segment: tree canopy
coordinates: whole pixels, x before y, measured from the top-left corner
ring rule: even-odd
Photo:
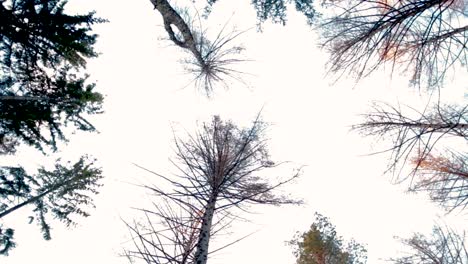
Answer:
[[[213,115],[211,121],[202,124],[198,131],[183,138],[175,137],[175,158],[170,160],[177,173],[169,177],[141,167],[160,181],[143,187],[154,195],[153,208],[138,208],[144,218],[127,224],[132,236],[133,247],[125,252],[129,259],[148,263],[206,264],[210,254],[238,241],[231,241],[214,250],[211,241],[252,205],[301,204],[301,200],[293,199],[276,190],[298,177],[301,171],[296,169],[290,177],[272,179],[271,174],[263,173],[284,163],[272,162],[264,134],[267,124],[257,119],[246,129]],[[102,112],[103,95],[96,91],[96,86],[86,73],[86,62],[99,56],[95,48],[97,37],[92,30],[95,25],[106,21],[95,16],[94,12],[72,16],[65,11],[67,0],[0,0],[0,154],[12,154],[21,143],[35,147],[44,153],[48,150],[56,151],[59,143],[68,141],[65,128],[72,127],[81,131],[97,131],[88,116]],[[392,74],[397,70],[409,75],[411,85],[440,91],[450,73],[467,68],[467,22],[466,1],[454,0],[323,0],[322,5],[331,11],[319,25],[322,36],[321,46],[330,52],[329,70],[341,76],[349,74],[357,81],[389,65]],[[400,108],[377,104],[354,129],[365,135],[390,138],[390,169],[397,172],[399,180],[407,178],[398,173],[410,164],[410,191],[428,191],[430,198],[450,209],[468,206],[468,177],[466,148],[468,129],[466,105],[456,106],[438,102],[413,116],[406,115]],[[21,166],[0,166],[0,220],[23,208],[33,209],[29,220],[38,224],[45,240],[51,239],[52,218],[70,226],[74,225],[76,216],[86,217],[101,184],[102,170],[84,156],[77,162],[64,164],[58,161],[52,171],[42,167],[34,174],[30,174]],[[244,48],[232,43],[242,32],[235,31],[225,34],[224,28],[212,40],[198,21],[168,0],[149,0],[162,19],[164,28],[171,43],[191,55],[184,63],[189,72],[194,74],[195,85],[201,87],[208,96],[228,79],[238,79],[237,75],[242,72],[232,67],[245,61],[236,57]],[[338,234],[328,218],[317,213],[309,231],[297,234],[289,243],[293,248],[298,264],[361,264],[367,261],[365,247],[353,240],[347,242]],[[449,229],[435,228],[432,237],[417,234],[401,241],[413,251],[390,261],[397,263],[466,263],[465,235],[457,234]],[[257,13],[258,25],[269,21],[285,25],[288,7],[293,6],[305,16],[309,26],[316,22],[317,13],[311,0],[252,0],[251,4]],[[14,229],[0,221],[0,254],[6,255],[17,245]],[[219,0],[200,0],[205,3],[207,16]],[[453,149],[444,145],[446,139],[462,142]],[[322,130],[326,124],[315,122]]]
[[[409,76],[411,85],[433,89],[444,86],[446,77],[452,72],[466,68],[467,59],[466,55],[466,3],[459,1],[412,0],[404,1],[322,1],[328,12],[318,27],[322,34],[322,47],[330,52],[329,70],[341,76],[349,74],[357,81],[389,65],[392,75],[396,69]],[[366,135],[391,138],[393,144],[389,149],[392,154],[390,168],[398,174],[406,163],[417,167],[411,171],[411,191],[429,191],[432,199],[452,209],[466,206],[466,157],[461,146],[459,151],[443,150],[436,154],[435,144],[440,145],[442,137],[458,137],[466,144],[466,107],[438,104],[424,110],[415,118],[406,116],[396,107],[375,107],[375,112],[365,115],[366,121],[353,127]],[[218,81],[223,81],[226,76],[212,72],[225,73],[231,68],[225,67],[230,61],[218,57],[208,62],[206,55],[213,51],[227,54],[232,50],[222,51],[224,47],[218,46],[212,50],[204,48],[209,42],[200,31],[193,30],[191,20],[184,17],[165,0],[150,0],[163,17],[165,28],[174,44],[188,51],[193,55],[198,72],[211,91]],[[363,263],[365,259],[365,249],[354,241],[344,247],[342,241],[326,218],[317,215],[317,222],[312,226],[310,231],[291,243],[297,246],[298,263]],[[287,4],[295,4],[297,10],[304,13],[310,25],[316,13],[311,1],[253,1],[260,24],[270,19],[274,22],[285,23]],[[191,168],[185,175],[197,174],[204,175],[215,170],[217,166],[206,166],[202,162],[215,160],[207,157],[212,153],[202,148],[212,139],[196,136],[190,144],[182,142],[181,147],[187,154],[180,154],[184,164]],[[194,241],[206,239],[195,235],[195,239],[183,240],[195,248],[198,256],[199,248]],[[206,208],[188,212],[191,217],[201,211],[204,217],[208,214]],[[175,181],[176,185],[186,191],[197,189],[193,186],[187,186]],[[208,14],[218,0],[208,0],[206,10]],[[214,185],[207,182],[198,186],[205,186],[204,193]],[[195,228],[204,229],[201,218]],[[222,61],[223,68],[210,67]],[[175,229],[173,236],[182,236]],[[167,198],[165,191],[156,190]],[[200,200],[199,194],[190,193]],[[159,209],[157,216],[165,214]],[[141,234],[136,227],[133,232]],[[205,231],[205,238],[211,234]],[[202,234],[196,231],[189,234]],[[178,195],[182,191],[173,191]],[[207,197],[202,201],[211,201]],[[183,221],[177,221],[182,226]]]

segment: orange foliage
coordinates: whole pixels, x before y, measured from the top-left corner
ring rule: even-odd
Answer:
[[[400,56],[401,52],[399,52],[397,48],[394,44],[390,44],[390,46],[385,47],[382,51],[380,55],[383,61],[388,61],[392,60]]]
[[[184,247],[187,252],[191,248],[195,245],[196,241],[196,235],[201,223],[204,212],[203,210],[199,210],[191,217],[193,220],[190,225],[191,226],[186,226],[182,225],[175,227],[178,233],[182,235],[184,239],[186,239]]]
[[[445,157],[435,157],[430,154],[428,154],[423,157],[418,157],[411,160],[411,162],[421,169],[430,170],[440,172],[448,173],[452,173],[457,170],[459,166],[457,166]]]
[[[380,54],[381,59],[385,61],[390,61],[394,60],[401,63],[403,62],[403,56],[415,48],[413,47],[408,45],[402,44],[398,45],[394,43],[388,43],[381,49]]]

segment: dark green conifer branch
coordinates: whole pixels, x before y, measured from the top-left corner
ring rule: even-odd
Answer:
[[[95,131],[94,127],[87,121],[85,114],[100,114],[103,97],[100,93],[94,91],[95,85],[87,82],[87,75],[81,71],[86,67],[86,60],[97,57],[98,53],[93,49],[98,35],[91,33],[92,25],[106,21],[96,17],[93,12],[82,15],[67,15],[64,10],[67,1],[51,0],[40,1],[28,0],[0,1],[0,144],[3,149],[14,150],[9,142],[24,142],[43,151],[46,146],[56,151],[57,140],[66,140],[62,130],[65,125],[70,124],[83,131]],[[23,100],[27,98],[35,100]]]
[[[84,156],[77,163],[62,165],[58,160],[54,170],[39,169],[37,174],[29,176],[22,167],[0,167],[0,220],[15,212],[28,206],[32,206],[35,216],[30,216],[31,222],[35,220],[39,224],[45,240],[51,239],[50,230],[51,228],[47,216],[51,216],[56,219],[64,223],[67,227],[75,224],[74,216],[81,216],[86,217],[90,215],[83,206],[88,208],[93,206],[91,195],[98,194],[97,190],[102,184],[98,183],[102,178],[102,173],[101,169],[94,166],[94,161]],[[0,230],[0,243],[4,248],[0,250],[0,254],[7,254],[9,249],[13,247],[12,237],[14,233],[12,229]]]

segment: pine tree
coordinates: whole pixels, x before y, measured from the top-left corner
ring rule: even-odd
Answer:
[[[95,114],[101,112],[102,95],[94,91],[95,85],[86,81],[87,75],[81,71],[86,67],[86,60],[97,57],[97,52],[93,49],[98,35],[91,33],[91,26],[105,21],[95,17],[93,12],[83,15],[66,15],[64,8],[67,1],[53,0],[13,0],[0,2],[0,146],[13,152],[12,146],[9,142],[24,142],[41,150],[46,146],[56,150],[57,140],[66,140],[62,130],[63,125],[71,124],[82,131],[92,131],[96,129],[85,119],[85,114]]]

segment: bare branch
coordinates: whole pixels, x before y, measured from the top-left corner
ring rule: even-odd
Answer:
[[[339,1],[324,1],[326,5],[335,7],[339,14],[328,19],[321,26],[323,30],[323,41],[322,46],[329,51],[331,56],[329,66],[330,73],[351,74],[359,80],[385,65],[390,66],[393,74],[394,69],[400,68],[401,72],[410,74],[411,83],[419,87],[425,81],[429,87],[441,85],[448,71],[455,65],[466,67],[467,61],[468,25],[466,25],[466,2],[455,0],[402,0],[398,1],[384,0],[359,0]]]
[[[468,203],[468,183],[466,163],[468,157],[461,152],[466,150],[468,140],[468,106],[435,105],[422,112],[410,108],[404,109],[393,107],[389,105],[375,103],[372,111],[364,116],[364,122],[353,127],[357,131],[366,136],[373,136],[379,138],[391,140],[391,147],[383,152],[391,152],[389,170],[395,177],[398,184],[410,178],[410,191],[428,191],[433,200],[444,205],[450,210],[457,208],[465,208]],[[458,147],[460,152],[446,151],[443,146],[451,142],[459,142]],[[413,167],[409,174],[402,173],[407,165]],[[404,113],[408,109],[413,111],[414,117]],[[440,155],[445,152],[445,157]]]
[[[403,257],[389,259],[392,263],[399,264],[453,264],[457,263],[464,264],[468,263],[468,251],[465,243],[466,235],[464,232],[460,234],[446,227],[438,226],[434,227],[432,237],[427,237],[419,233],[414,234],[410,239],[400,239],[400,241],[411,251],[406,253]]]
[[[410,191],[417,192],[423,191],[428,192],[432,200],[442,205],[443,205],[451,211],[457,208],[464,209],[468,206],[468,157],[462,154],[448,151],[445,156],[434,156],[430,154],[423,158],[417,158],[412,161],[419,167],[417,174],[417,179],[414,184],[410,187]]]

